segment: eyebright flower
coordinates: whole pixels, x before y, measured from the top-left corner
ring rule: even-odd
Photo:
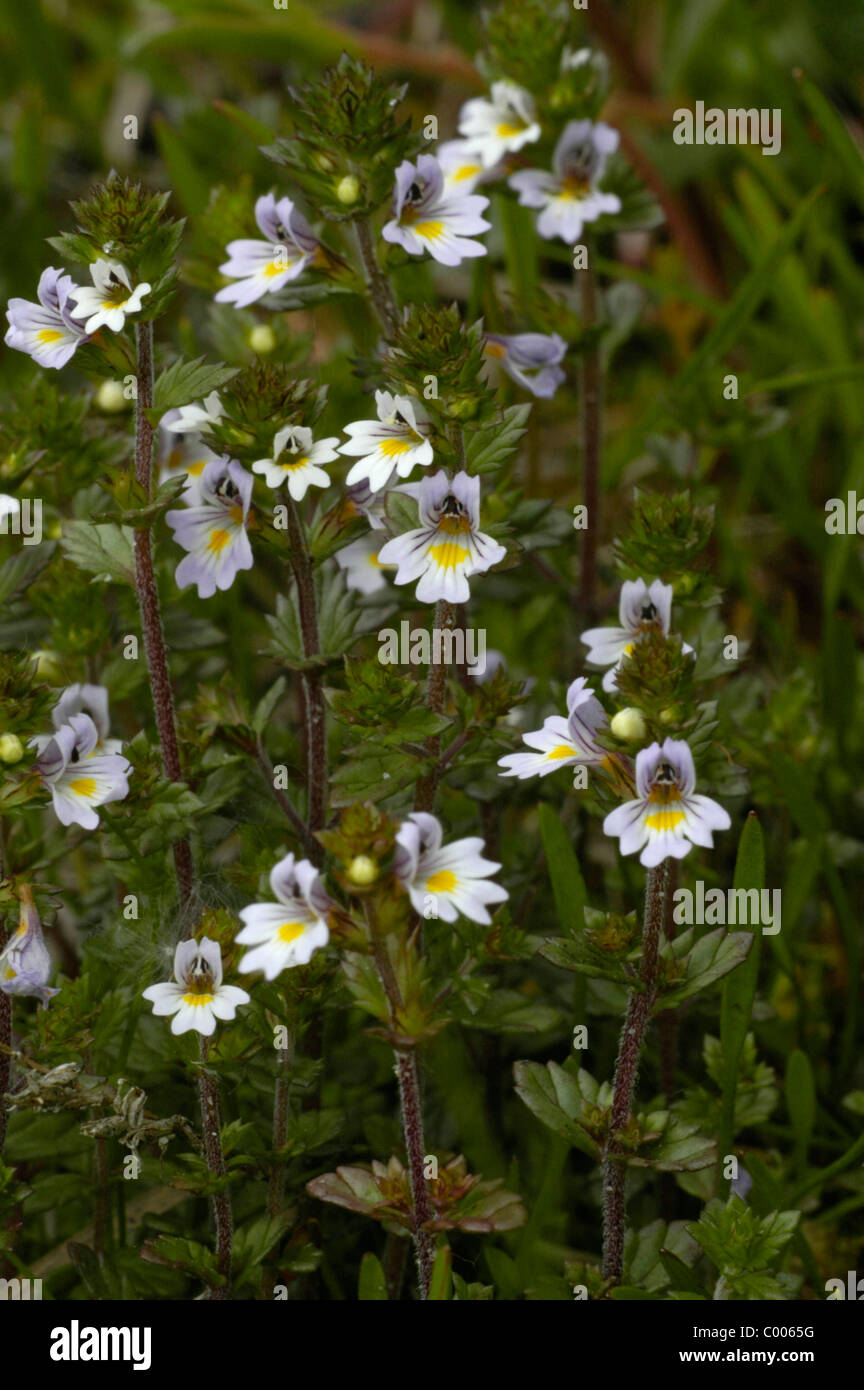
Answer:
[[[218,393],[214,391],[208,395],[200,405],[196,403],[170,410],[164,414],[159,423],[160,468],[171,474],[185,473],[187,481],[181,497],[187,506],[202,506],[201,479],[207,465],[220,457],[202,442],[200,431],[208,425],[218,423],[224,412]]]
[[[109,713],[109,698],[107,688],[99,685],[77,683],[65,688],[52,713],[52,722],[56,730],[68,723],[73,715],[84,713],[90,717],[97,731],[97,742],[93,751],[100,754],[119,754],[122,748],[122,740],[109,737],[110,722]]]
[[[52,795],[54,811],[62,825],[78,824],[86,829],[95,829],[99,823],[95,807],[125,798],[128,793],[128,775],[131,770],[128,760],[118,753],[105,751],[100,745],[99,730],[90,715],[84,712],[70,715],[68,719],[53,735],[37,737],[29,741],[39,754],[35,769]]]
[[[567,350],[567,343],[557,334],[523,333],[509,336],[490,334],[485,335],[485,355],[494,362],[498,362],[505,372],[518,384],[538,398],[552,398],[566,375],[560,364]]]
[[[51,957],[45,944],[39,918],[29,885],[22,885],[19,890],[21,902],[21,916],[17,928],[0,955],[0,988],[8,995],[31,995],[39,998],[43,1008],[47,1008],[48,1000],[60,991],[56,988],[49,987],[47,983],[52,967]]]
[[[428,813],[416,812],[403,822],[397,834],[394,864],[396,876],[408,892],[413,906],[419,914],[424,915],[430,894],[434,897],[437,916],[447,922],[454,922],[459,914],[485,926],[492,922],[486,904],[504,902],[510,895],[498,884],[488,880],[502,865],[481,857],[485,842],[479,838],[465,838],[443,847],[443,829],[437,818]]]
[[[608,727],[606,713],[583,677],[571,683],[567,692],[567,718],[557,715],[547,717],[541,730],[523,734],[523,742],[536,752],[510,754],[498,759],[498,766],[504,769],[500,776],[515,776],[521,780],[535,775],[544,776],[561,768],[576,764],[603,765],[610,754],[597,742],[596,733]]]
[[[179,588],[195,583],[200,598],[211,598],[218,588],[221,592],[230,588],[238,571],[252,568],[253,558],[246,527],[254,479],[237,462],[224,456],[206,465],[201,478],[200,504],[166,512],[166,521],[174,533],[174,538],[188,553],[175,570],[175,580]]]
[[[399,477],[406,478],[416,465],[427,466],[433,461],[433,448],[424,431],[428,430],[429,422],[421,404],[409,396],[395,396],[387,391],[375,391],[375,398],[378,421],[363,420],[347,425],[344,431],[352,438],[338,449],[339,453],[350,456],[361,456],[348,472],[346,481],[349,486],[366,480],[374,493],[385,488],[395,468]]]
[[[617,195],[598,191],[609,155],[618,148],[619,133],[602,122],[594,124],[589,119],[568,122],[553,152],[553,172],[532,169],[520,171],[510,177],[510,186],[519,193],[520,205],[541,210],[537,223],[538,234],[547,239],[560,238],[570,244],[579,239],[584,224],[595,220],[603,214],[620,212],[621,202]]]
[[[451,481],[443,469],[436,476],[423,478],[417,494],[421,527],[388,541],[378,554],[379,563],[398,565],[395,584],[407,584],[417,580],[416,599],[432,604],[440,599],[463,604],[470,598],[468,575],[485,571],[505,557],[507,549],[479,530],[480,479],[460,471]]]
[[[221,950],[217,942],[205,937],[199,941],[185,940],[176,947],[174,961],[175,981],[158,983],[143,990],[143,997],[153,1003],[153,1013],[157,1016],[172,1016],[171,1033],[178,1035],[194,1029],[205,1036],[211,1036],[215,1030],[217,1020],[229,1021],[234,1019],[237,1007],[250,1002],[250,995],[240,987],[223,985]]]
[[[622,585],[619,603],[620,627],[604,627],[591,629],[583,633],[580,639],[589,649],[585,659],[591,664],[600,667],[611,666],[601,682],[605,691],[613,691],[617,685],[616,673],[623,658],[632,652],[634,644],[648,631],[655,627],[667,636],[670,628],[673,587],[655,579],[649,588],[641,578],[634,581],[625,581]],[[692,648],[685,644],[681,647],[684,653],[692,652]]]
[[[276,978],[284,969],[308,963],[313,953],[327,944],[329,937],[327,918],[331,905],[320,874],[308,859],[296,861],[291,852],[275,865],[270,875],[270,886],[278,902],[255,903],[239,913],[245,925],[236,936],[237,943],[254,947],[243,955],[238,966],[240,973],[262,970],[268,981]]]
[[[168,411],[161,419],[160,425],[172,432],[181,434],[198,432],[210,424],[217,424],[222,418],[224,411],[218,392],[212,391],[200,404],[194,403]]]
[[[38,304],[17,297],[10,299],[7,310],[9,326],[5,336],[6,346],[27,353],[41,366],[59,369],[66,365],[78,347],[87,337],[84,327],[76,322],[71,311],[70,296],[78,290],[71,277],[49,266],[41,274],[37,290]]]
[[[331,480],[327,472],[319,465],[337,460],[338,454],[333,446],[339,443],[338,437],[329,437],[313,442],[312,430],[305,427],[289,425],[279,430],[274,437],[272,458],[258,460],[252,464],[252,472],[263,475],[268,486],[276,488],[287,482],[290,496],[296,501],[302,500],[310,486],[325,488],[330,486]]]
[[[507,154],[515,152],[540,138],[541,128],[536,119],[533,99],[529,92],[511,81],[502,80],[491,84],[491,98],[474,98],[463,104],[458,127],[459,133],[479,151],[487,168],[494,166]]]
[[[465,194],[473,193],[477,183],[487,170],[482,155],[476,144],[466,140],[454,140],[438,145],[435,156],[444,174],[444,191]]]
[[[686,741],[667,738],[662,746],[656,742],[636,755],[637,798],[623,804],[606,816],[603,827],[605,834],[620,838],[620,850],[625,856],[643,848],[639,861],[646,867],[655,867],[668,857],[684,858],[694,844],[713,848],[712,831],[729,829],[731,822],[727,811],[711,798],[694,794],[695,772],[691,751]]]
[[[397,167],[393,209],[394,217],[381,229],[385,241],[401,245],[409,254],[420,255],[428,251],[436,261],[447,266],[458,266],[463,259],[485,255],[487,247],[469,238],[489,230],[491,225],[481,215],[490,200],[480,195],[463,194],[452,187],[446,187],[444,171],[434,156],[420,154],[415,165],[406,160]]]
[[[266,240],[240,239],[230,242],[226,248],[230,260],[220,266],[221,273],[239,282],[225,287],[214,296],[217,302],[232,303],[238,308],[242,308],[281,288],[298,277],[318,255],[320,244],[305,219],[290,198],[284,197],[277,201],[273,193],[258,198],[255,205],[255,219]]]
[[[371,594],[385,587],[387,582],[383,573],[384,567],[380,561],[379,556],[382,546],[382,538],[371,531],[349,544],[336,553],[335,558],[338,565],[345,575],[345,581],[348,588],[364,594]]]
[[[141,310],[143,298],[151,292],[151,285],[145,282],[134,288],[127,269],[116,260],[100,259],[90,265],[90,272],[94,287],[72,288],[69,298],[75,303],[74,317],[78,319],[85,319],[85,331],[91,335],[104,325],[115,333],[123,329],[126,317]]]
[[[367,481],[360,481],[347,488],[346,504],[350,515],[357,513],[364,516],[373,530],[385,529],[386,506],[385,508],[386,490],[373,491]]]

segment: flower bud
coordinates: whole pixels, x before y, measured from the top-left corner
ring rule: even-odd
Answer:
[[[339,201],[344,205],[349,206],[357,202],[360,195],[360,186],[359,181],[355,175],[346,175],[341,179],[336,188],[336,195]]]
[[[248,339],[250,348],[258,355],[266,355],[273,351],[276,346],[276,336],[269,324],[259,324],[252,329]]]
[[[670,706],[663,709],[658,716],[660,724],[669,725],[675,722],[678,714],[678,712],[674,706]]]
[[[610,729],[615,738],[627,742],[639,742],[645,740],[647,729],[642,713],[637,708],[627,707],[616,713],[610,722]]]
[[[368,886],[375,882],[378,876],[378,864],[368,855],[357,855],[347,869],[347,876],[353,883],[359,886]]]
[[[96,394],[95,401],[98,408],[107,413],[118,413],[126,409],[129,403],[125,395],[122,383],[116,380],[106,379],[101,382]]]
[[[0,737],[0,761],[9,765],[19,762],[24,756],[24,747],[17,735],[6,733]]]

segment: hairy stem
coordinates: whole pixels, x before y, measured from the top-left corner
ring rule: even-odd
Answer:
[[[399,309],[389,279],[382,271],[376,254],[374,234],[370,222],[366,219],[358,219],[353,223],[358,249],[363,263],[370,300],[386,337],[392,338],[399,324]]]
[[[424,1174],[425,1146],[420,1082],[416,1056],[413,1050],[394,1046],[403,1132],[408,1159],[412,1197],[412,1227],[421,1300],[427,1300],[435,1254],[435,1237],[423,1228],[434,1215]],[[378,928],[374,910],[369,910],[366,917],[376,967],[388,1001],[391,1023],[395,1023],[403,1002],[385,939]]]
[[[584,504],[587,509],[587,528],[582,534],[580,585],[580,601],[588,616],[594,612],[596,579],[596,556],[600,518],[601,401],[602,381],[599,348],[595,341],[583,354],[580,363],[581,428]],[[582,331],[591,331],[597,324],[596,286],[593,269],[585,268],[579,272]]]
[[[616,1062],[610,1127],[603,1160],[604,1227],[603,1276],[618,1282],[622,1273],[625,1226],[625,1188],[626,1166],[615,1156],[619,1149],[619,1136],[629,1123],[641,1051],[656,995],[660,934],[665,915],[665,904],[669,878],[669,859],[647,873],[639,986],[630,993]]]
[[[417,811],[431,812],[434,806],[441,769],[440,757],[441,745],[441,734],[434,734],[425,740],[424,747],[428,756],[436,761],[430,772],[418,780],[415,799]],[[444,660],[437,661],[433,660],[427,680],[426,701],[428,708],[437,714],[443,711],[446,688],[447,665]],[[438,600],[433,619],[433,632],[442,632],[446,629],[452,629],[455,623],[455,608],[445,600]],[[433,636],[432,654],[434,659],[436,648]],[[443,658],[443,641],[438,654]]]
[[[172,782],[182,781],[182,777],[173,701],[158,594],[153,565],[150,529],[143,528],[134,530],[135,581],[151,689],[164,772]],[[136,329],[137,373],[137,398],[135,418],[135,478],[149,500],[152,490],[153,428],[145,413],[153,404],[154,377],[153,358],[153,331],[151,323],[137,323]],[[172,845],[181,911],[188,917],[194,889],[194,868],[189,838],[183,837]]]
[[[217,1077],[207,1070],[208,1040],[201,1035],[200,1042],[199,1094],[202,1119],[202,1132],[205,1158],[211,1177],[215,1179],[225,1178],[226,1170],[221,1139],[221,1114],[220,1091]],[[211,1289],[210,1300],[223,1301],[231,1298],[231,1274],[233,1227],[233,1217],[230,1193],[226,1187],[211,1196],[211,1208],[214,1222],[217,1270],[227,1281],[222,1287]]]
[[[259,740],[254,750],[255,760],[277,803],[282,809],[301,841],[305,850],[314,863],[321,864],[323,857],[322,848],[303,821],[285,792],[275,784],[275,769],[262,743]]]
[[[322,829],[325,823],[327,780],[326,710],[323,690],[323,676],[321,668],[314,667],[301,673],[305,703],[307,797],[307,826],[312,831]],[[286,501],[292,567],[297,587],[301,632],[306,660],[317,657],[320,651],[317,606],[311,559],[308,550],[303,526],[294,501],[289,496]]]
[[[286,1141],[289,1107],[289,1092],[291,1071],[293,1067],[295,1038],[293,1028],[288,1028],[286,1046],[278,1050],[277,1071],[274,1094],[272,1141],[274,1151],[282,1149]],[[275,1218],[281,1213],[284,1194],[284,1164],[275,1160],[271,1169],[268,1187],[268,1213]]]

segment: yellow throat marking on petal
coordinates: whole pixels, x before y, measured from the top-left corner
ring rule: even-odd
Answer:
[[[7,967],[4,972],[4,980],[10,980],[15,978],[17,972],[11,967]]]
[[[15,934],[15,935],[19,937],[27,934],[28,927],[27,921],[22,919],[17,928]]]
[[[497,135],[505,138],[518,135],[524,131],[526,127],[524,123],[518,124],[503,122],[496,127]]]
[[[577,750],[573,747],[562,744],[558,745],[546,754],[546,759],[552,761],[559,760],[577,755]]]
[[[215,996],[210,993],[190,993],[182,995],[183,1003],[194,1008],[200,1007],[212,1003]]]
[[[454,873],[449,870],[441,870],[429,877],[426,884],[427,890],[433,892],[451,892],[457,887],[457,879]]]
[[[230,518],[235,525],[240,526],[243,522],[243,509],[241,505],[237,504],[231,507],[229,514]]]
[[[43,329],[38,332],[37,336],[40,342],[47,344],[56,342],[64,336],[60,331],[48,329]]]
[[[207,464],[207,460],[200,460],[185,466],[185,470],[189,475],[198,476],[202,473]]]
[[[647,816],[645,822],[647,828],[661,833],[674,830],[681,821],[686,819],[686,813],[683,811],[663,810]]]
[[[437,220],[416,222],[413,228],[417,235],[432,240],[436,240],[442,236],[444,229],[444,222]]]
[[[279,927],[277,935],[280,941],[286,944],[290,944],[302,936],[306,928],[305,923],[295,922],[286,922]]]
[[[443,516],[439,521],[437,527],[438,532],[442,532],[449,535],[455,535],[469,533],[471,528],[469,520],[467,516]]]
[[[96,792],[96,783],[94,779],[87,777],[74,780],[69,784],[69,789],[77,795],[87,798],[92,798]]]
[[[466,563],[469,559],[469,552],[461,546],[451,541],[446,542],[430,547],[428,554],[440,568],[452,568]]]
[[[671,802],[679,800],[680,796],[679,789],[675,784],[667,783],[658,783],[652,787],[649,796],[649,801],[655,804],[667,805]]]
[[[571,177],[563,179],[560,196],[567,199],[574,200],[580,200],[585,198],[590,192],[590,184],[587,180]]]
[[[412,446],[410,442],[399,438],[389,438],[380,441],[379,446],[380,452],[389,458],[398,456],[410,451]]]
[[[293,471],[304,468],[309,462],[308,456],[303,456],[292,462],[283,463],[279,466],[285,471]]]
[[[506,347],[502,344],[487,341],[484,350],[486,356],[498,359],[502,359],[506,357],[507,353]]]
[[[266,278],[274,278],[279,275],[284,273],[289,267],[287,260],[283,263],[282,261],[274,261],[265,266],[263,273]]]
[[[381,569],[385,568],[379,560],[377,554],[370,554],[368,557],[368,562],[373,568],[381,570]]]
[[[212,532],[207,546],[207,550],[218,554],[228,543],[230,539],[229,533],[222,529],[216,529]]]
[[[483,165],[468,164],[458,168],[451,176],[452,181],[457,182],[466,180],[482,172]]]

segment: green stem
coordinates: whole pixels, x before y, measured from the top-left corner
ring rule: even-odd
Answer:
[[[363,263],[370,300],[373,306],[386,337],[393,338],[399,324],[399,309],[389,279],[382,271],[376,254],[373,227],[368,219],[358,219],[353,223],[358,249]]]

